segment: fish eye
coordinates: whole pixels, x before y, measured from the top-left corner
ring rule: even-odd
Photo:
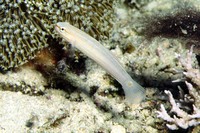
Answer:
[[[64,28],[61,28],[61,31],[64,31]]]

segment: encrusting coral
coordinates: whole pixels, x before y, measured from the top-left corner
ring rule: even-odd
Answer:
[[[92,36],[98,39],[101,39],[109,36],[110,29],[112,25],[111,22],[113,11],[112,7],[113,1],[109,0],[92,1],[86,0],[76,1],[78,0],[55,0],[47,1],[43,0],[41,1],[35,0],[37,1],[27,0],[23,1],[19,0],[15,1],[9,0],[0,1],[0,39],[0,69],[4,70],[21,65],[35,57],[37,52],[44,48],[48,46],[47,40],[52,37],[56,37],[54,30],[54,24],[60,21],[66,21],[90,34]]]
[[[28,67],[23,67],[22,69],[15,73],[10,72],[6,74],[1,74],[0,72],[0,90],[2,90],[20,92],[24,94],[33,95],[39,95],[43,94],[45,90],[45,86],[47,85],[47,81],[43,76],[42,74],[35,70],[31,69]]]

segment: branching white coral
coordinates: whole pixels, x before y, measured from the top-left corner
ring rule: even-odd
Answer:
[[[175,102],[175,100],[172,95],[171,92],[166,90],[165,93],[168,95],[170,103],[172,106],[170,113],[175,113],[175,115],[173,115],[173,117],[169,115],[165,108],[163,104],[161,104],[161,108],[160,111],[157,111],[159,117],[170,123],[171,124],[166,124],[169,129],[174,130],[178,129],[179,128],[187,129],[188,127],[195,126],[200,124],[200,109],[196,107],[200,107],[200,98],[199,94],[200,90],[200,72],[199,68],[193,68],[193,61],[192,57],[194,56],[193,53],[193,47],[191,47],[191,49],[187,54],[186,58],[185,58],[180,55],[178,55],[180,62],[185,69],[185,73],[184,71],[183,73],[187,79],[189,79],[194,85],[194,86],[190,83],[186,81],[185,82],[186,85],[188,90],[189,90],[189,95],[193,97],[194,98],[193,105],[193,112],[190,114],[180,108],[182,106]],[[188,98],[187,99],[188,96],[183,94],[185,98],[186,99],[178,99],[178,101],[190,102]]]
[[[170,112],[177,114],[172,117],[169,115],[165,108],[163,104],[161,104],[161,108],[160,111],[157,111],[159,117],[163,119],[168,122],[170,122],[170,124],[166,124],[169,129],[174,130],[179,129],[179,127],[186,129],[191,126],[195,126],[199,124],[200,124],[200,109],[199,109],[193,105],[193,114],[189,114],[181,109],[179,107],[172,95],[171,92],[166,90],[165,93],[168,95],[170,103],[171,103],[172,107],[171,111]],[[190,84],[190,85],[192,84],[188,83],[186,84]]]
[[[182,73],[184,74],[187,78],[188,78],[199,87],[200,90],[200,70],[198,69],[193,68],[192,66],[193,62],[192,57],[194,56],[193,51],[193,45],[188,53],[187,52],[187,56],[188,57],[184,58],[180,56],[178,57],[180,61],[180,62],[185,69],[187,71]]]
[[[198,108],[200,105],[200,94],[199,96],[200,92],[200,69],[199,67],[195,68],[194,69],[192,65],[193,63],[192,59],[194,55],[193,52],[193,45],[190,50],[187,54],[187,56],[188,57],[184,58],[180,56],[179,57],[180,62],[183,66],[184,67],[186,72],[183,72],[183,73],[187,79],[188,78],[195,86],[195,89],[193,89],[193,86],[187,83],[186,84],[189,90],[190,96],[191,94],[194,98],[195,100],[195,104]]]

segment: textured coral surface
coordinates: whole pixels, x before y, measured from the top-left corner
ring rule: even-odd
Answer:
[[[98,39],[102,39],[108,37],[110,32],[110,28],[112,27],[113,3],[112,1],[108,0],[91,1],[87,0],[78,1],[76,0],[55,0],[47,1],[43,0],[41,1],[35,0],[37,1],[27,0],[23,1],[19,0],[5,0],[0,2],[0,64],[0,68],[4,70],[15,67],[25,63],[29,60],[33,59],[40,50],[50,45],[48,40],[56,36],[54,29],[54,25],[58,22],[68,21],[75,26],[80,28],[94,37]]]

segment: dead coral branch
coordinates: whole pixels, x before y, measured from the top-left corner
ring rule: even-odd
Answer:
[[[200,109],[198,109],[194,104],[193,107],[193,113],[191,114],[189,114],[181,109],[180,108],[173,97],[171,93],[171,92],[166,90],[165,93],[168,95],[170,103],[172,106],[172,108],[170,112],[177,114],[172,117],[169,115],[165,108],[163,104],[161,104],[161,108],[160,111],[157,111],[159,117],[166,121],[170,123],[171,124],[166,124],[168,128],[172,130],[176,130],[180,128],[187,129],[188,127],[195,126],[200,124]]]

